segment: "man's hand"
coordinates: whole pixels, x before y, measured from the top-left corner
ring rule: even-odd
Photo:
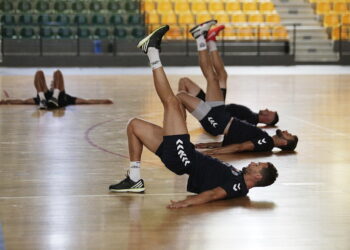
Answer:
[[[185,200],[179,201],[175,201],[171,200],[170,202],[172,203],[168,205],[167,208],[173,209],[182,208],[188,207],[190,204]]]
[[[209,143],[199,143],[195,145],[196,148],[201,149],[212,148],[216,148],[221,147],[221,144],[223,143],[219,142],[211,142]]]

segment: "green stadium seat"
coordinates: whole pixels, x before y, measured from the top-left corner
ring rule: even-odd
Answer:
[[[76,1],[78,2],[74,2],[72,5],[72,8],[74,12],[81,12],[85,9],[85,5],[83,1]]]
[[[128,0],[130,1],[126,1],[125,6],[125,10],[129,12],[138,12],[139,8],[139,3],[140,2],[136,1]]]
[[[42,25],[46,25],[52,22],[52,17],[50,15],[46,14],[43,14],[39,15],[38,19],[38,23]]]
[[[143,15],[137,14],[130,14],[128,18],[128,24],[133,25],[138,25],[143,24]]]
[[[105,38],[107,38],[109,36],[109,32],[107,28],[98,27],[100,28],[96,28],[95,31],[95,36],[100,39]]]
[[[88,23],[88,21],[87,16],[86,16],[82,14],[79,14],[74,17],[74,22],[75,24],[84,25]]]
[[[81,38],[86,38],[90,37],[91,33],[89,29],[85,27],[80,27],[78,30],[78,37]]]
[[[54,10],[58,12],[58,13],[62,13],[63,12],[67,9],[67,5],[66,2],[58,1],[56,2],[55,2],[54,6]]]
[[[108,3],[107,7],[110,12],[116,12],[121,9],[122,9],[120,2],[111,1],[109,2]]]
[[[105,16],[97,14],[93,16],[92,19],[92,23],[96,25],[101,25],[105,24]]]
[[[139,39],[145,36],[146,32],[145,28],[143,27],[135,27],[131,30],[131,34],[134,38]]]
[[[127,35],[127,31],[126,29],[122,27],[117,27],[119,28],[115,28],[114,31],[114,36],[118,38],[125,38]]]
[[[1,1],[0,4],[0,11],[5,13],[9,13],[10,12],[14,9],[13,6],[12,2],[8,1]]]
[[[48,2],[46,1],[41,1],[37,2],[36,6],[36,10],[40,12],[44,12],[49,10],[50,7]]]
[[[91,34],[90,30],[88,28],[84,27],[79,27],[77,33],[79,38],[89,38]]]
[[[101,10],[103,7],[101,2],[97,1],[92,1],[90,4],[90,10],[94,12],[98,12],[101,11]]]
[[[23,27],[22,29],[21,27],[20,33],[21,37],[26,38],[34,38],[35,36],[35,32],[33,27]]]
[[[73,33],[70,27],[60,27],[57,32],[57,35],[61,38],[71,38],[73,34]]]
[[[118,14],[115,14],[111,16],[110,19],[110,24],[115,25],[120,25],[124,24],[124,20],[122,15]]]
[[[57,14],[56,21],[57,23],[61,25],[69,25],[70,23],[70,19],[68,15],[63,14],[59,14],[58,16]]]
[[[15,28],[11,27],[3,27],[2,30],[2,36],[5,38],[9,38],[11,39],[16,38],[16,32]]]
[[[1,18],[1,23],[5,24],[6,25],[15,25],[16,21],[15,20],[15,16],[13,15],[3,15]]]
[[[20,15],[19,18],[19,24],[24,25],[32,25],[33,23],[33,16],[29,14],[23,14],[25,15]]]
[[[22,12],[27,12],[31,10],[32,8],[31,3],[28,1],[20,1],[18,4],[18,10],[20,10]]]
[[[46,27],[42,27],[40,30],[40,33],[39,33],[42,38],[54,38],[54,33],[51,27],[47,26],[44,26]]]

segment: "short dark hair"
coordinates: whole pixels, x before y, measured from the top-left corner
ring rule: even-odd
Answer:
[[[269,125],[274,126],[277,122],[278,124],[279,118],[278,113],[276,111],[274,119],[267,125]]]
[[[274,183],[278,176],[278,172],[276,168],[272,163],[268,162],[268,167],[262,169],[261,172],[262,178],[261,180],[257,182],[255,186],[260,187],[268,186]]]
[[[283,150],[281,151],[293,151],[296,147],[298,143],[298,137],[296,136],[295,135],[293,140],[287,140],[287,145],[281,146],[278,147],[281,149]]]

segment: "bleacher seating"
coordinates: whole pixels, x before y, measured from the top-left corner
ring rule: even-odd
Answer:
[[[319,15],[319,18],[323,25],[327,30],[330,38],[334,40],[350,40],[348,33],[350,22],[350,0],[309,0],[312,4],[315,10],[315,13]]]

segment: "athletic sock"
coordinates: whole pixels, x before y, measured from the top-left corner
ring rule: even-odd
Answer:
[[[207,49],[207,46],[206,41],[203,35],[199,36],[196,40],[197,45],[197,49],[198,51],[202,51]]]
[[[159,50],[153,47],[149,47],[148,50],[147,55],[149,59],[152,70],[156,69],[162,66],[159,55]]]
[[[132,181],[136,182],[141,179],[140,168],[140,162],[138,161],[131,161],[130,163],[129,172],[129,176]]]
[[[58,99],[58,98],[60,91],[60,90],[55,88],[53,92],[53,97],[57,99]]]
[[[38,92],[39,98],[41,100],[46,100],[44,93],[45,92]]]
[[[210,40],[210,41],[207,42],[207,47],[208,45],[209,52],[216,51],[217,51],[217,46],[215,41]]]

